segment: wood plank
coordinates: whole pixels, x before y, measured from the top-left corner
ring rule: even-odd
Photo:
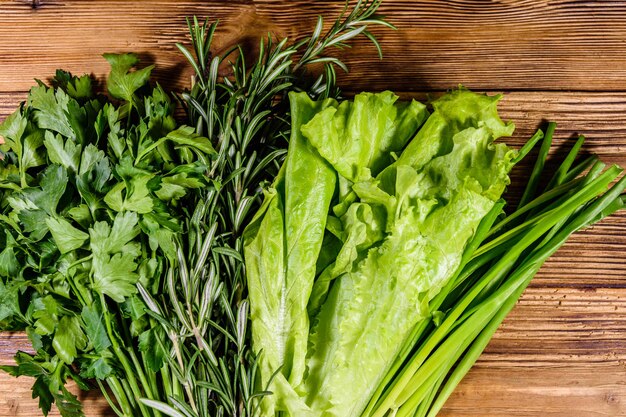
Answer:
[[[546,118],[560,122],[555,141],[558,149],[579,133],[589,136],[584,151],[598,153],[606,162],[626,164],[626,3],[617,1],[569,0],[505,0],[488,2],[476,0],[385,0],[382,10],[400,30],[376,30],[386,55],[383,61],[376,60],[373,47],[361,39],[352,50],[341,53],[353,72],[339,77],[346,91],[395,89],[405,97],[426,95],[418,91],[438,92],[461,83],[476,90],[509,91],[502,103],[502,116],[515,122],[518,130],[510,143],[518,147]],[[575,236],[546,264],[494,338],[483,356],[454,394],[442,414],[446,416],[549,416],[553,417],[626,415],[626,349],[623,340],[626,329],[626,213],[621,213]],[[102,77],[108,69],[102,52],[138,51],[145,64],[156,63],[156,80],[169,87],[183,88],[191,75],[174,43],[185,39],[184,17],[194,14],[222,19],[215,47],[216,53],[239,41],[254,50],[257,38],[270,31],[293,38],[310,31],[318,14],[337,15],[343,3],[335,0],[286,2],[276,0],[208,1],[200,0],[118,1],[41,0],[0,0],[0,121],[23,99],[34,78],[48,79],[59,66],[77,73],[90,72]],[[0,416],[39,416],[36,401],[30,399],[30,380],[23,378],[16,380],[0,372]],[[0,364],[9,364],[15,350],[29,347],[24,334],[0,334]],[[84,397],[88,417],[108,416],[103,399],[94,392]],[[528,169],[527,163],[514,172],[511,194],[516,196]]]
[[[185,59],[175,46],[178,41],[186,41],[187,31],[185,17],[194,15],[205,16],[231,23],[221,25],[215,41],[215,50],[219,51],[237,41],[244,41],[267,31],[268,27],[257,21],[252,24],[254,18],[253,7],[242,2],[223,3],[217,1],[209,2],[191,1],[179,2],[171,0],[146,2],[110,1],[36,1],[37,7],[31,7],[32,1],[0,0],[0,71],[3,75],[0,81],[0,91],[24,91],[31,87],[34,78],[47,80],[58,67],[78,74],[91,73],[102,76],[108,72],[109,64],[101,57],[104,52],[134,52],[140,55],[143,64],[158,64],[153,74],[167,85],[186,85],[191,74],[185,65]]]
[[[399,36],[386,32],[382,33],[387,58],[374,67],[363,60],[352,65],[352,71],[360,76],[367,70],[367,82],[374,85],[389,84],[390,75],[395,82],[414,90],[436,90],[460,84],[476,89],[555,90],[624,90],[624,56],[621,52],[624,35],[624,2],[606,1],[535,0],[527,1],[407,1],[389,6],[387,13],[399,29]]]
[[[623,342],[623,336],[626,329],[626,285],[622,288],[569,288],[545,286],[540,275],[527,290],[492,340],[486,352],[485,362],[506,360],[515,361],[532,358],[533,363],[558,361],[558,358],[571,358],[566,361],[573,361],[577,358],[599,358],[626,361],[626,346]],[[559,256],[555,256],[549,263],[558,262]]]
[[[400,29],[396,32],[386,29],[376,30],[385,54],[384,61],[377,61],[373,47],[365,40],[358,40],[353,49],[341,54],[353,72],[340,78],[343,84],[349,90],[393,88],[408,91],[442,90],[461,83],[473,89],[626,91],[626,26],[623,16],[626,4],[618,1],[516,0],[487,2],[479,0],[442,1],[387,0],[380,9]],[[258,37],[270,31],[293,39],[311,31],[317,15],[322,14],[332,20],[340,11],[342,3],[334,0],[315,1],[291,1],[289,9],[279,0],[231,1],[164,0],[152,1],[0,0],[0,91],[22,91],[29,87],[34,77],[46,80],[58,66],[77,73],[90,72],[101,75],[107,71],[107,64],[100,56],[105,52],[134,51],[140,53],[146,63],[157,63],[156,76],[169,84],[184,85],[190,73],[174,44],[186,40],[185,16],[196,15],[222,20],[215,47],[216,52],[238,41],[253,49]]]
[[[626,380],[626,368],[623,362],[612,361],[580,365],[573,365],[569,363],[553,363],[512,366],[498,366],[481,362],[477,363],[448,401],[446,408],[438,415],[441,417],[527,417],[531,416],[554,417],[614,417],[626,415],[626,403],[624,399]]]

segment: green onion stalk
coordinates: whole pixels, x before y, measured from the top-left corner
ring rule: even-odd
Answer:
[[[545,134],[539,130],[518,153],[517,163],[541,140],[540,151],[517,209],[507,217],[504,212],[505,201],[501,200],[482,221],[472,241],[468,244],[457,272],[447,285],[430,303],[431,318],[419,324],[410,337],[384,381],[380,384],[363,415],[368,417],[397,416],[435,417],[455,388],[477,360],[500,325],[546,260],[560,248],[572,234],[593,224],[625,207],[626,176],[619,178],[623,170],[615,165],[604,170],[605,166],[594,155],[574,164],[585,138],[579,137],[541,193],[537,192],[540,183],[547,178],[545,166],[556,124],[550,122]]]

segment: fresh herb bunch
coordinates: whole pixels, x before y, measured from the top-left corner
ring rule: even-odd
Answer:
[[[287,92],[305,90],[313,97],[338,96],[334,66],[345,67],[338,59],[322,55],[329,46],[341,46],[360,33],[375,41],[366,24],[387,23],[375,14],[379,1],[359,2],[322,37],[323,19],[319,18],[313,35],[289,46],[286,39],[275,44],[270,37],[261,42],[259,58],[248,71],[243,49],[236,47],[223,56],[212,58],[209,51],[216,24],[190,27],[198,62],[181,46],[197,71],[196,84],[184,97],[190,119],[204,139],[187,126],[176,128],[173,103],[161,87],[150,88],[147,83],[152,67],[130,71],[139,61],[133,54],[105,56],[113,66],[106,85],[115,102],[94,93],[90,76],[76,77],[59,70],[50,88],[41,83],[30,91],[29,100],[0,125],[2,160],[0,167],[1,278],[1,329],[26,329],[36,354],[17,353],[17,366],[2,367],[14,375],[29,375],[37,378],[33,390],[45,415],[55,403],[63,416],[83,416],[78,399],[65,388],[66,378],[74,379],[82,389],[89,389],[86,379],[94,379],[118,416],[212,415],[255,416],[256,398],[267,394],[256,385],[256,359],[248,344],[246,293],[240,235],[251,213],[260,205],[262,182],[274,178],[286,150],[289,127]],[[308,64],[324,63],[326,72],[312,80],[305,71]],[[220,63],[228,61],[234,76],[220,79],[217,72]]]
[[[139,397],[158,398],[177,389],[164,363],[170,348],[159,327],[152,327],[137,291],[138,284],[150,291],[161,290],[163,271],[177,256],[173,238],[185,228],[185,205],[195,202],[192,191],[206,187],[208,181],[205,174],[215,152],[208,139],[196,135],[190,126],[177,127],[174,118],[174,103],[161,87],[147,85],[152,67],[130,71],[139,61],[134,54],[106,54],[112,68],[107,81],[108,91],[115,101],[94,93],[90,76],[76,77],[58,70],[50,88],[41,82],[30,90],[28,101],[0,125],[0,135],[6,142],[0,146],[1,158],[0,165],[0,330],[26,330],[36,354],[19,352],[16,357],[17,365],[1,367],[15,376],[26,375],[34,377],[33,396],[38,397],[41,410],[46,415],[54,402],[64,417],[83,416],[80,403],[64,386],[67,378],[75,380],[82,389],[89,389],[85,379],[95,379],[117,414],[155,416],[160,414],[138,402]]]
[[[180,49],[195,70],[193,88],[182,95],[190,123],[198,133],[209,138],[218,152],[209,169],[209,185],[188,221],[188,234],[175,242],[178,256],[169,266],[159,297],[151,297],[148,290],[141,293],[152,314],[173,342],[174,352],[167,358],[184,388],[184,396],[173,396],[157,401],[146,399],[144,403],[170,416],[257,416],[260,397],[271,394],[257,381],[257,354],[251,349],[248,319],[247,287],[243,259],[242,231],[262,202],[263,186],[277,175],[286,151],[290,129],[288,92],[304,91],[314,98],[339,97],[334,67],[347,68],[339,59],[325,55],[330,47],[346,47],[349,40],[359,35],[367,36],[380,49],[369,28],[372,24],[392,26],[376,13],[381,1],[358,1],[349,11],[348,4],[333,26],[323,36],[324,20],[319,17],[313,34],[290,44],[287,39],[276,42],[269,36],[260,41],[258,58],[251,63],[246,58],[246,52],[239,44],[220,56],[213,56],[210,51],[217,24],[201,23],[195,18],[189,25],[194,54],[180,44]],[[312,64],[324,64],[324,72],[314,78],[307,70]],[[231,75],[220,77],[218,71],[224,64]]]

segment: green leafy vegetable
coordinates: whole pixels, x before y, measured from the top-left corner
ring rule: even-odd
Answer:
[[[70,124],[67,113],[69,103],[72,99],[67,95],[63,89],[51,89],[44,85],[40,85],[30,90],[29,99],[29,103],[34,110],[34,118],[39,128],[59,133],[63,136],[75,138],[75,133]]]
[[[301,90],[313,98],[336,98],[339,92],[335,85],[335,66],[346,68],[337,58],[326,55],[331,46],[344,47],[350,39],[362,34],[375,41],[368,29],[375,24],[387,24],[376,12],[380,1],[359,1],[348,7],[326,34],[322,34],[323,20],[319,19],[314,34],[290,44],[286,38],[275,43],[273,35],[260,40],[258,59],[248,60],[245,48],[237,47],[223,55],[213,55],[210,51],[216,24],[189,22],[193,52],[180,45],[179,49],[189,60],[195,71],[194,83],[190,91],[183,94],[190,125],[196,126],[196,133],[208,137],[216,153],[207,161],[208,176],[199,193],[202,197],[197,203],[186,207],[189,211],[188,221],[182,228],[187,231],[182,239],[162,239],[175,245],[177,255],[170,265],[161,291],[167,297],[154,299],[142,290],[141,295],[165,333],[175,343],[166,361],[184,387],[176,401],[164,398],[160,401],[142,400],[144,404],[171,416],[206,417],[218,415],[257,416],[274,398],[267,390],[267,376],[258,384],[259,368],[270,369],[274,363],[289,357],[294,348],[299,351],[305,347],[308,328],[306,317],[306,299],[298,295],[282,304],[300,314],[293,320],[281,312],[268,329],[293,325],[297,335],[276,341],[286,352],[273,357],[256,356],[252,350],[248,317],[248,288],[243,260],[243,230],[261,204],[263,186],[274,179],[284,158],[291,129],[288,94]],[[288,145],[303,150],[303,160],[292,159],[285,167],[290,173],[307,173],[306,167],[315,165],[324,181],[331,180],[332,172],[303,141],[292,137]],[[180,184],[196,178],[182,171],[180,176],[162,181],[156,196],[178,198]],[[297,210],[286,221],[294,226],[289,234],[296,234],[307,211],[290,197],[282,203]],[[291,255],[291,264],[307,259],[306,274],[313,275],[316,263],[305,250],[295,249]],[[302,379],[305,357],[303,353],[288,364],[283,373]],[[324,63],[324,72],[315,79],[307,71],[308,64]],[[185,146],[188,138],[170,134],[166,141]],[[324,227],[312,219],[303,230],[316,230],[322,236]],[[328,203],[310,197],[306,202],[318,207]],[[297,284],[298,271],[292,269],[288,279]],[[233,75],[223,76],[217,70],[224,67]],[[285,187],[296,188],[296,181],[291,179]],[[314,248],[318,244],[312,239],[306,245]],[[313,180],[303,177],[298,180],[313,184]]]
[[[168,353],[163,343],[165,334],[158,328],[146,330],[139,337],[139,347],[140,351],[145,353],[145,357],[149,368],[154,372],[160,371],[166,361]]]
[[[262,415],[323,416],[434,416],[461,377],[467,371],[541,264],[575,231],[624,206],[620,193],[626,188],[626,179],[622,179],[606,195],[593,202],[621,172],[614,167],[601,174],[602,166],[597,164],[582,181],[568,174],[578,152],[580,139],[544,194],[529,202],[538,182],[531,181],[524,208],[497,224],[504,203],[500,198],[509,182],[508,173],[544,135],[540,132],[518,153],[494,141],[513,132],[513,125],[502,122],[497,113],[498,96],[479,95],[460,88],[434,101],[430,116],[419,103],[397,103],[392,92],[357,94],[353,102],[311,101],[304,95],[292,95],[292,134],[288,156],[277,179],[266,194],[264,204],[245,231],[245,255],[251,306],[253,346],[260,354],[260,381],[274,393],[262,401]],[[515,228],[515,219],[528,212],[528,219]],[[552,126],[542,143],[551,143]],[[316,166],[335,173],[325,177]],[[308,335],[301,329],[308,324]],[[305,355],[304,366],[297,366]]]
[[[600,175],[602,168],[598,163],[585,177],[565,183],[565,176],[550,185],[543,193],[532,200],[536,185],[530,181],[527,190],[528,202],[504,220],[496,221],[502,205],[485,218],[474,239],[465,251],[462,263],[454,277],[430,304],[430,309],[443,308],[444,312],[435,323],[426,321],[416,328],[403,353],[374,394],[363,416],[384,416],[391,410],[402,416],[433,416],[437,414],[454,388],[476,360],[503,319],[513,307],[525,288],[547,258],[557,250],[572,233],[624,207],[622,193],[626,187],[626,179],[622,178],[610,190],[608,185],[620,175],[621,169],[612,167]],[[505,227],[533,209],[539,209],[518,226],[509,229]],[[568,156],[561,166],[566,172],[572,164]],[[545,143],[550,141],[554,126],[546,134]],[[536,166],[542,167],[546,154],[542,154]],[[534,171],[541,176],[541,168]]]
[[[302,133],[323,158],[330,162],[340,175],[353,182],[369,179],[377,174],[392,162],[392,154],[400,152],[411,138],[416,129],[427,117],[426,106],[416,101],[396,103],[398,97],[389,91],[377,94],[365,93],[357,95],[353,101],[344,101],[340,104],[330,105],[316,114],[314,120],[308,123],[303,123]]]
[[[397,98],[390,92],[357,95],[353,102],[312,104],[304,95],[292,95],[292,134],[288,159],[262,210],[246,231],[246,255],[252,311],[254,347],[263,352],[261,370],[267,380],[272,376],[278,410],[297,415],[305,410],[313,415],[357,415],[366,407],[367,399],[392,362],[414,325],[429,315],[428,304],[457,268],[465,247],[484,215],[488,213],[505,188],[513,154],[505,145],[492,143],[499,135],[511,130],[481,106],[491,106],[495,100],[461,90],[440,100],[462,110],[459,117],[441,113],[438,102],[434,103],[435,110],[417,136],[408,143],[427,116],[424,106],[416,102],[395,104]],[[329,264],[315,280],[316,264],[335,188],[335,176],[339,176],[339,198],[353,194],[340,217],[334,217],[329,231],[344,242],[337,254],[337,262]],[[404,153],[420,148],[436,149],[431,159],[420,165]],[[271,404],[264,408],[265,415],[275,415]],[[406,148],[394,163],[391,154]],[[479,115],[469,118],[463,107]],[[303,178],[309,178],[312,184],[302,184]],[[297,405],[298,393],[306,393]],[[299,169],[290,169],[290,164],[298,164]],[[273,377],[278,368],[282,374]]]
[[[77,349],[84,349],[86,344],[86,338],[82,330],[78,317],[69,317],[65,316],[60,319],[51,344],[61,360],[67,364],[72,364],[77,354]]]
[[[99,312],[95,307],[85,306],[81,312],[81,316],[85,325],[85,331],[88,338],[96,353],[101,353],[111,346],[111,343],[106,332],[106,328],[103,324],[103,312]]]
[[[72,226],[70,222],[62,218],[55,218],[51,217],[46,219],[46,223],[59,250],[63,254],[80,248],[89,237],[88,234]]]
[[[252,305],[251,316],[253,323],[253,341],[258,350],[264,349],[259,363],[264,377],[262,384],[269,385],[272,375],[278,390],[288,389],[290,383],[296,386],[302,381],[305,370],[305,356],[309,323],[306,311],[307,300],[315,277],[315,257],[310,255],[320,252],[326,216],[336,181],[333,171],[306,142],[300,132],[300,127],[309,121],[315,113],[333,104],[333,99],[315,103],[305,94],[291,94],[292,133],[288,156],[282,169],[285,174],[279,176],[273,188],[265,197],[264,205],[260,213],[250,224],[244,236],[246,258],[250,259],[247,270],[248,287],[251,299],[264,301]],[[269,397],[264,405],[272,415],[274,406],[269,404],[275,397]],[[282,367],[281,373],[273,377],[273,371]],[[283,243],[288,239],[289,245]]]

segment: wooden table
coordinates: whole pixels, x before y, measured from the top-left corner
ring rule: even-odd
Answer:
[[[344,57],[352,73],[340,77],[345,91],[394,89],[406,97],[445,90],[461,83],[474,90],[506,92],[500,112],[518,125],[512,144],[517,146],[545,120],[558,120],[557,146],[578,133],[587,135],[586,151],[598,153],[605,161],[626,165],[626,1],[518,0],[386,0],[381,10],[400,30],[377,30],[386,58],[379,62],[371,45],[361,40]],[[622,212],[573,237],[543,268],[481,358],[448,403],[443,416],[540,416],[545,417],[626,416],[626,212]],[[174,43],[186,40],[185,16],[197,15],[221,20],[215,48],[222,49],[238,41],[255,46],[257,36],[270,32],[293,38],[310,31],[318,14],[334,18],[341,8],[342,1],[280,1],[272,0],[206,1],[142,1],[0,0],[0,120],[9,114],[25,96],[34,78],[48,79],[59,66],[76,73],[90,72],[100,77],[107,72],[107,63],[100,57],[103,52],[138,51],[145,62],[156,64],[155,74],[160,83],[172,88],[183,88],[191,75]],[[38,416],[36,402],[30,398],[30,381],[0,374],[0,416]],[[1,334],[0,339],[0,363],[9,364],[15,350],[28,347],[22,334]],[[112,415],[95,392],[84,397],[88,417]],[[523,181],[524,172],[516,173],[513,184]]]

